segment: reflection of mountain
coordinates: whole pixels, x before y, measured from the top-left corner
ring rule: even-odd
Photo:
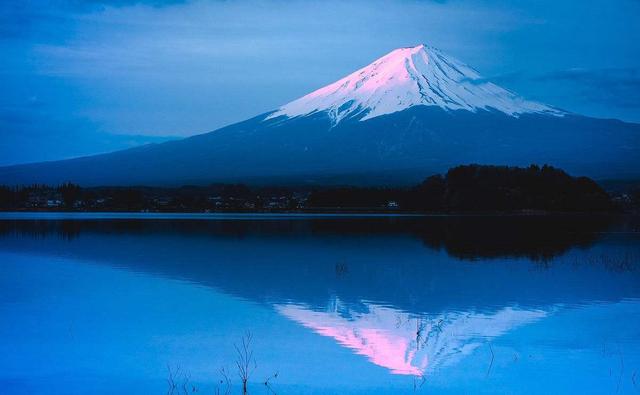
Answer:
[[[528,224],[529,218],[494,219],[484,218],[387,219],[360,219],[213,221],[30,221],[0,222],[4,229],[0,244],[1,250],[71,257],[189,281],[220,289],[225,292],[261,302],[278,303],[291,301],[322,309],[329,297],[337,296],[354,311],[367,310],[362,301],[381,303],[412,313],[438,314],[444,311],[494,311],[505,306],[517,305],[525,309],[536,309],[559,303],[587,303],[594,300],[613,301],[638,295],[638,279],[633,275],[622,276],[600,264],[604,256],[626,262],[638,254],[637,236],[619,236],[613,241],[605,237],[598,243],[596,231],[608,229],[599,220],[592,224],[586,219],[539,219],[535,231],[518,233],[512,229],[527,227],[523,225],[499,225],[521,220]],[[549,256],[548,251],[567,251],[552,261],[537,264],[521,258],[513,259],[504,256]],[[498,241],[501,248],[496,249],[490,235],[509,234],[511,242]],[[458,260],[458,254],[479,260],[486,256],[496,257],[490,261],[472,262]],[[455,250],[454,257],[430,246],[443,244],[446,251]],[[488,244],[476,243],[471,229],[477,229],[476,236],[481,240],[489,240]],[[468,241],[455,241],[459,234]]]
[[[517,327],[537,320],[546,316],[546,312],[538,310],[527,311],[507,307],[490,314],[471,312],[449,312],[433,316],[414,316],[391,308],[365,303],[366,311],[356,312],[347,311],[349,316],[345,318],[344,311],[317,311],[303,306],[291,304],[274,306],[278,312],[321,335],[333,338],[340,344],[365,357],[374,364],[387,368],[394,374],[425,376],[439,368],[452,365],[479,347],[489,339],[500,336]]]

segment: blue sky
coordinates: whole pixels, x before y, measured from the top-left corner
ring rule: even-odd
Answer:
[[[640,0],[595,0],[583,2],[564,0],[396,0],[311,1],[259,0],[174,0],[25,0],[0,3],[0,86],[0,164],[65,157],[134,145],[145,139],[138,135],[183,136],[205,132],[265,112],[337,79],[398,47],[426,43],[437,47],[478,69],[487,78],[524,96],[582,114],[640,122]]]

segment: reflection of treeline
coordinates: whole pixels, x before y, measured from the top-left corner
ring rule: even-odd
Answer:
[[[317,187],[250,187],[238,184],[220,184],[205,186],[185,186],[177,188],[143,187],[103,187],[85,188],[69,183],[56,187],[37,185],[22,187],[0,187],[0,210],[35,210],[134,211],[168,211],[191,212],[216,211],[269,211],[378,210],[424,212],[485,212],[535,210],[548,211],[604,211],[616,206],[610,196],[592,180],[585,177],[572,177],[561,170],[548,166],[539,167],[534,165],[527,168],[471,165],[452,168],[444,175],[431,176],[417,186],[406,188],[338,187],[323,188]],[[639,201],[640,194],[625,195],[631,207]]]
[[[418,238],[429,248],[446,251],[449,255],[464,259],[492,258],[509,256],[545,260],[563,254],[572,248],[587,248],[607,231],[624,234],[631,234],[638,229],[640,218],[635,216],[593,215],[576,215],[562,214],[518,216],[506,215],[375,217],[338,218],[313,217],[303,220],[262,219],[256,220],[226,220],[208,221],[179,219],[167,220],[62,220],[50,221],[28,220],[10,220],[0,221],[0,239],[12,235],[37,238],[59,237],[70,240],[85,235],[121,235],[147,237],[151,240],[154,236],[171,237],[190,237],[196,240],[203,238],[235,240],[267,238],[271,240],[300,240],[337,236],[341,239],[407,236]]]

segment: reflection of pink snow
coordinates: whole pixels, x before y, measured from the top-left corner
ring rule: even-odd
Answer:
[[[349,319],[343,317],[334,311],[313,311],[301,305],[275,305],[276,310],[287,318],[297,322],[321,335],[333,338],[340,344],[365,357],[374,364],[387,368],[394,374],[420,376],[438,367],[451,365],[480,346],[488,338],[499,336],[518,326],[532,322],[545,316],[546,312],[519,310],[505,308],[491,315],[471,313],[450,313],[435,317],[428,321],[410,316],[409,314],[386,307],[367,305],[369,311],[365,313],[351,313]]]
[[[351,328],[340,326],[338,327],[325,327],[311,328],[318,333],[322,335],[332,337],[337,340],[340,344],[356,351],[357,354],[365,356],[374,364],[388,368],[393,374],[414,375],[420,376],[423,370],[410,364],[415,354],[415,350],[409,351],[409,343],[408,339],[381,330],[373,329],[363,329],[356,334]]]
[[[492,108],[510,115],[516,115],[524,113],[547,113],[555,115],[563,115],[560,111],[539,103],[527,101],[513,93],[483,79],[474,69],[434,48],[423,45],[397,49],[359,70],[335,82],[283,106],[269,117],[285,116],[292,117],[305,115],[320,111],[326,111],[336,123],[345,117],[360,114],[364,120],[402,110],[417,105],[437,106],[449,110],[466,110],[473,111]]]

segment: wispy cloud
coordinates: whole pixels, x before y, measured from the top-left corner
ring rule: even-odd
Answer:
[[[141,5],[148,5],[156,7],[185,3],[190,0],[69,0],[70,3],[80,7],[85,6],[88,4],[104,5],[111,6],[116,6],[120,7],[124,6]]]
[[[527,73],[519,71],[466,80],[472,84],[483,84],[489,82],[507,86],[535,85],[541,91],[562,92],[562,96],[570,93],[574,101],[595,104],[599,104],[622,108],[640,108],[640,68],[605,68],[599,69],[571,68],[567,69],[557,70],[539,74]]]
[[[463,82],[467,82],[473,85],[479,85],[487,83],[493,83],[498,84],[511,81],[522,80],[525,75],[521,72],[511,72],[507,73],[489,76],[485,76],[478,78],[470,79],[472,78],[467,78],[463,79]]]
[[[572,68],[574,69],[561,70],[547,73],[532,78],[534,82],[545,83],[567,83],[573,85],[579,93],[582,100],[599,103],[604,103],[627,108],[640,108],[640,68],[620,68],[592,69]]]

